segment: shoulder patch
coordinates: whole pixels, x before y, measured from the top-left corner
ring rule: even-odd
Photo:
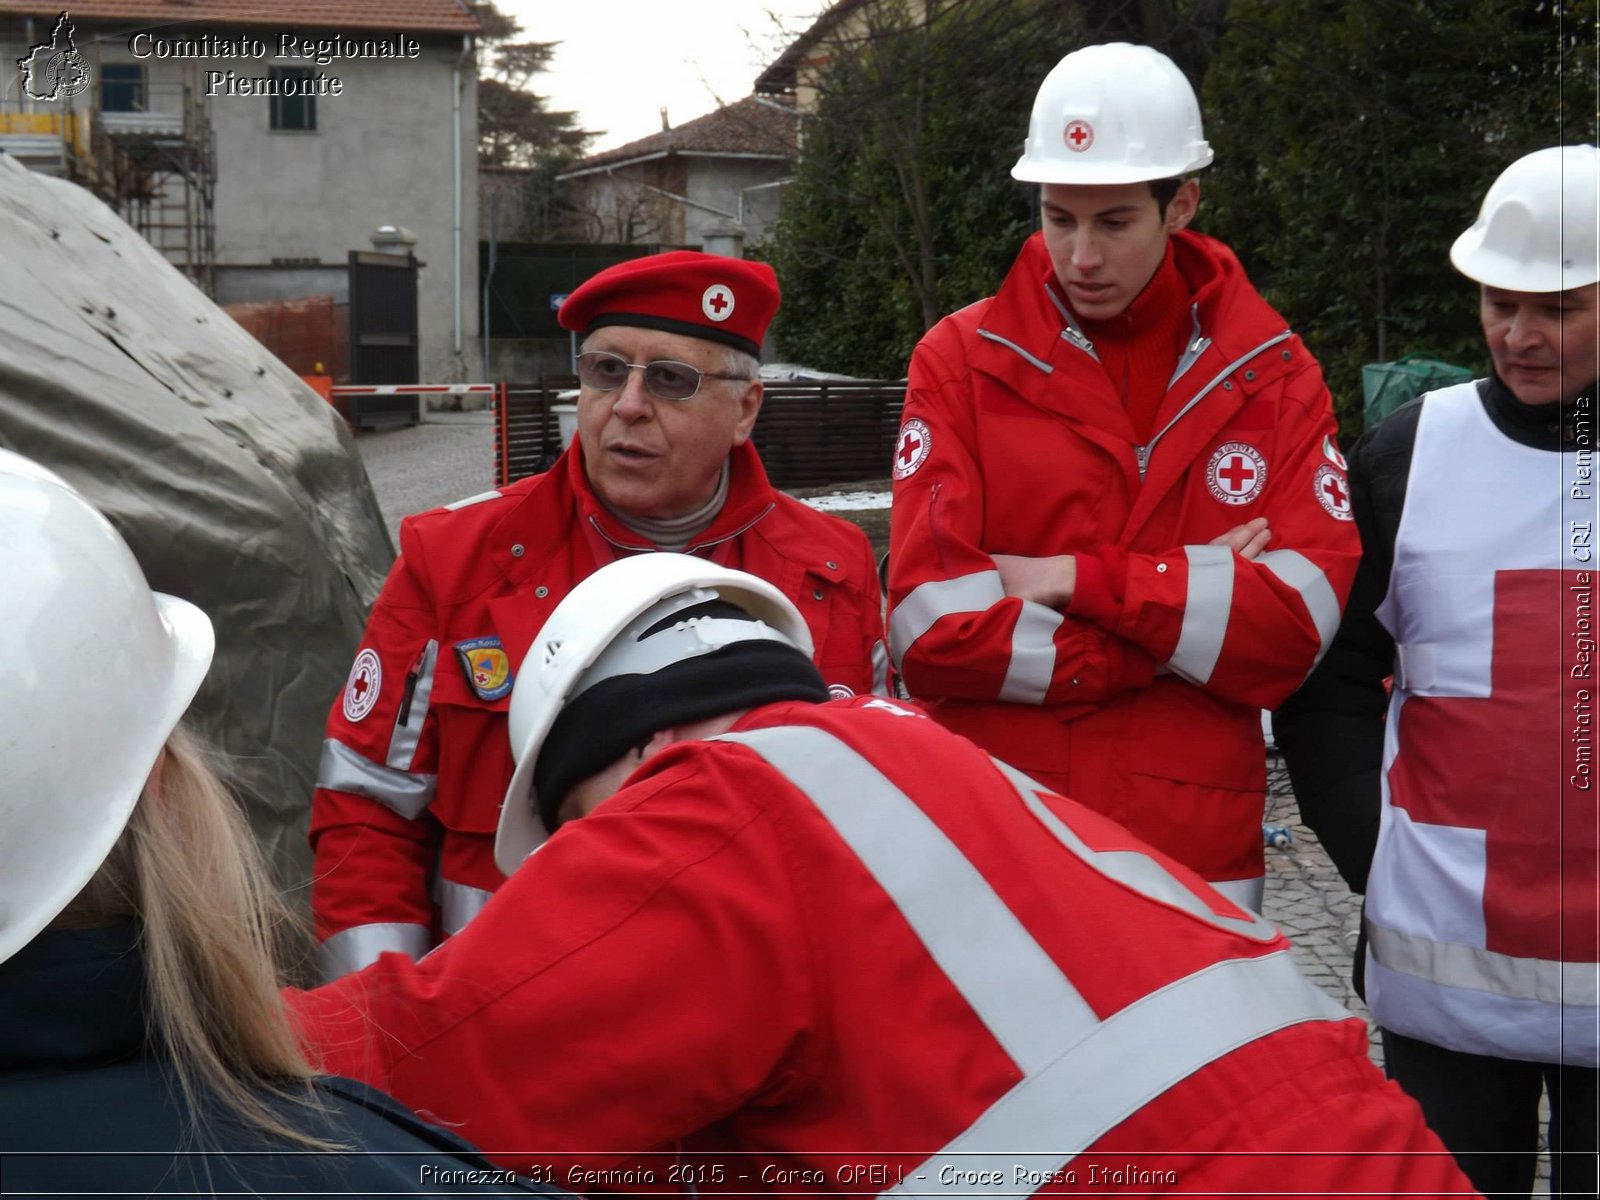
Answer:
[[[352,723],[358,722],[368,716],[376,704],[381,690],[382,676],[381,662],[375,652],[369,648],[363,648],[358,652],[352,667],[343,696],[342,711],[346,719]]]
[[[1327,461],[1342,471],[1347,470],[1348,466],[1346,459],[1339,449],[1332,435],[1325,435],[1322,445],[1322,452]]]
[[[1348,481],[1344,472],[1330,463],[1320,467],[1313,478],[1313,490],[1319,504],[1335,519],[1343,521],[1353,521]]]
[[[499,700],[510,692],[514,684],[514,676],[508,657],[498,637],[486,636],[456,642],[454,649],[469,684],[480,699],[487,701]]]
[[[913,418],[903,424],[895,446],[892,476],[895,481],[906,479],[915,473],[927,459],[931,449],[932,437],[928,426],[921,419]]]

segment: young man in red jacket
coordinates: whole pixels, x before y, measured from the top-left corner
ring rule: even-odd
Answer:
[[[312,902],[326,979],[357,968],[389,949],[417,956],[467,923],[502,879],[492,860],[492,839],[512,765],[504,724],[515,673],[535,631],[576,583],[615,558],[662,550],[684,551],[764,577],[793,599],[809,623],[823,677],[840,695],[883,691],[886,666],[877,576],[868,540],[856,526],[806,507],[772,489],[749,437],[763,397],[756,354],[779,299],[776,276],[767,265],[688,251],[629,261],[601,272],[570,294],[557,317],[581,336],[578,437],[550,471],[404,521],[399,555],[372,613],[344,693],[332,706],[309,830],[315,854]]]
[[[828,702],[799,612],[769,583],[698,560],[655,554],[611,564],[577,586],[534,639],[514,692],[509,725],[518,764],[500,820],[496,860],[513,875],[469,928],[417,963],[397,954],[292,1002],[328,1067],[383,1087],[526,1174],[587,1190],[638,1192],[687,1183],[702,1191],[1001,1195],[1125,1188],[1211,1194],[1472,1194],[1409,1100],[1366,1060],[1366,1028],[1299,975],[1282,935],[1110,821],[1054,794],[903,704],[873,697]]]
[[[1200,186],[1188,175],[1211,162],[1192,88],[1170,59],[1147,47],[1111,43],[1068,54],[1041,85],[1016,178],[1041,184],[1042,230],[1027,241],[998,293],[944,319],[915,350],[896,458],[889,583],[891,652],[912,695],[927,702],[935,719],[1065,794],[1111,817],[1246,905],[1260,907],[1264,868],[1260,828],[1265,782],[1260,716],[1296,688],[1333,637],[1359,552],[1328,393],[1312,355],[1252,286],[1225,245],[1190,230]]]

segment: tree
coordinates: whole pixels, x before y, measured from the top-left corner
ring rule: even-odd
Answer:
[[[1359,428],[1360,366],[1423,351],[1478,370],[1487,366],[1471,285],[1449,267],[1449,244],[1472,220],[1489,182],[1513,159],[1546,145],[1595,140],[1595,2],[1504,0],[1233,0],[1223,41],[1209,67],[1204,92],[1206,127],[1218,160],[1202,179],[1205,198],[1197,224],[1232,244],[1257,282],[1320,359],[1347,432]]]
[[[803,120],[801,150],[781,215],[766,245],[786,293],[774,331],[784,355],[822,367],[867,375],[900,376],[917,339],[940,316],[993,290],[1032,225],[1033,199],[1008,173],[1017,155],[1034,86],[1082,32],[1073,7],[1045,0],[967,0],[914,10],[903,0],[888,0],[862,10],[863,27],[830,45],[831,64],[821,72],[817,110]]]
[[[558,42],[512,42],[521,27],[514,18],[499,11],[492,0],[482,0],[471,7],[485,30],[480,37],[480,75],[478,89],[479,163],[485,166],[517,166],[559,169],[578,157],[595,134],[578,126],[575,112],[548,110],[546,99],[527,89],[533,77],[546,71]]]

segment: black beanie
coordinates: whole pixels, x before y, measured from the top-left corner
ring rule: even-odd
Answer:
[[[678,661],[648,674],[625,674],[606,679],[582,692],[559,713],[540,749],[532,781],[546,830],[555,831],[560,803],[574,785],[610,765],[661,730],[722,714],[783,700],[826,701],[830,696],[818,669],[804,653],[786,643],[769,639],[732,642],[714,651]],[[714,602],[669,616],[640,636],[640,640],[693,616],[710,615],[754,620],[748,613],[724,602]]]

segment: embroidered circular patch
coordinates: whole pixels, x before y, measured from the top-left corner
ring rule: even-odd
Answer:
[[[343,696],[342,711],[347,720],[353,723],[363,720],[376,705],[381,687],[382,664],[373,650],[364,647],[356,656]]]
[[[913,418],[903,425],[896,443],[892,476],[894,480],[902,480],[914,474],[925,461],[931,449],[931,431],[921,419]]]
[[[841,700],[853,698],[856,694],[849,686],[839,683],[830,683],[827,688],[830,699]]]
[[[1319,503],[1332,516],[1341,521],[1353,521],[1353,515],[1347,478],[1343,471],[1332,465],[1324,465],[1317,471],[1313,481],[1313,490]]]
[[[1212,455],[1206,466],[1206,485],[1213,498],[1223,504],[1233,506],[1247,504],[1263,490],[1267,475],[1267,464],[1258,450],[1247,443],[1235,441],[1222,444]]]
[[[1066,126],[1063,133],[1064,143],[1071,152],[1085,152],[1094,142],[1094,132],[1092,126],[1086,121],[1080,119],[1069,122]]]
[[[704,314],[711,321],[720,323],[731,317],[735,308],[735,299],[731,290],[725,284],[712,284],[703,294],[701,303]]]

